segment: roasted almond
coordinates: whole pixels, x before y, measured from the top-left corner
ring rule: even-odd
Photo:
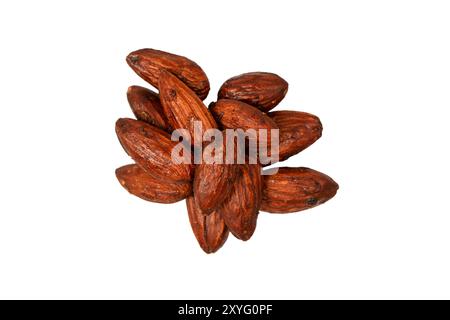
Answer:
[[[157,179],[150,175],[137,165],[135,164],[130,164],[116,169],[116,177],[124,188],[130,193],[142,199],[153,202],[164,203],[174,203],[184,199],[192,193],[191,183],[187,182],[174,183],[164,179]]]
[[[196,202],[203,212],[203,213],[208,214],[218,207],[228,195],[230,192],[238,171],[238,167],[235,163],[235,155],[233,155],[233,163],[227,164],[226,155],[225,139],[222,137],[222,144],[211,142],[203,151],[203,155],[202,162],[196,166],[193,185],[194,195]],[[210,161],[206,161],[206,157],[210,157]],[[212,147],[211,151],[208,147]]]
[[[193,187],[194,191],[194,195],[199,206],[205,214],[208,214],[218,207],[228,195],[235,178],[237,170],[236,164],[208,164],[204,163],[197,165],[195,172]]]
[[[158,89],[158,82],[161,70],[164,69],[169,71],[175,75],[197,94],[202,101],[207,97],[210,87],[208,79],[204,71],[194,62],[185,57],[158,50],[150,49],[140,49],[129,54],[126,59],[129,66],[142,78]]]
[[[305,112],[289,111],[274,111],[267,114],[277,125],[279,128],[279,161],[283,161],[307,148],[322,136],[322,125],[319,118],[314,115]]]
[[[161,129],[169,132],[171,131],[168,126],[167,121],[162,108],[158,94],[146,88],[139,86],[129,86],[127,93],[127,98],[130,106],[133,112],[137,119],[148,123]]]
[[[339,187],[337,183],[328,176],[317,171],[307,168],[299,168],[283,167],[281,168],[269,169],[264,172],[263,181],[263,197],[260,210],[273,213],[286,213],[304,210],[317,206],[331,199],[336,193]],[[271,174],[270,170],[278,170],[277,174]]]
[[[225,129],[244,129],[242,130],[253,129],[257,130],[260,129],[277,129],[278,127],[275,122],[262,112],[256,108],[246,103],[240,101],[227,99],[222,99],[217,101],[214,105],[211,105],[209,109],[219,124]]]
[[[202,101],[196,96],[194,92],[190,89],[180,80],[168,71],[162,70],[159,78],[160,98],[163,108],[165,114],[168,119],[169,123],[173,129],[187,129],[190,135],[191,141],[193,144],[194,132],[194,122],[197,121],[201,123],[202,127],[201,135],[203,136],[204,131],[208,129],[217,128],[217,125],[214,119]]]
[[[230,99],[242,101],[256,107],[262,111],[266,112],[274,108],[286,95],[288,88],[288,83],[276,74],[263,72],[252,72],[239,75],[229,79],[222,85],[219,91],[218,99]]]
[[[223,99],[218,101],[213,105],[209,109],[218,123],[220,124],[223,129],[232,129],[253,130],[257,133],[259,129],[266,129],[268,134],[268,145],[270,145],[270,129],[278,129],[277,124],[265,114],[256,108],[248,104],[235,100]]]
[[[188,182],[192,180],[193,175],[192,170],[192,166],[187,164],[177,164],[172,161],[171,154],[172,150],[178,143],[171,140],[169,134],[160,129],[141,121],[132,119],[123,118],[116,121],[116,132],[120,142],[125,150],[136,162],[143,169],[150,175],[157,179],[166,180],[173,182]]]
[[[261,166],[257,164],[244,164],[239,166],[239,172],[232,186],[231,192],[218,210],[225,221],[225,223],[232,234],[237,238],[246,241],[252,236],[255,230],[259,210],[261,202],[262,183],[261,174]]]
[[[221,215],[214,211],[208,215],[204,214],[197,205],[193,196],[189,196],[186,200],[187,207],[190,223],[195,236],[202,249],[207,253],[212,253],[217,251],[224,244],[228,237],[229,232]]]
[[[210,110],[218,123],[225,129],[242,129],[244,132],[244,136],[250,141],[254,141],[249,146],[251,158],[258,157],[259,151],[264,150],[264,154],[269,154],[264,147],[270,148],[272,136],[271,129],[278,129],[277,124],[269,117],[267,115],[256,108],[250,105],[240,101],[227,99],[222,99],[217,101],[214,105],[210,106]],[[239,134],[239,130],[235,133]]]

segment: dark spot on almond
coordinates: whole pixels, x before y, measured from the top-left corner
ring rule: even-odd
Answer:
[[[139,61],[139,57],[136,55],[131,55],[128,57],[130,62],[134,64],[135,64]]]

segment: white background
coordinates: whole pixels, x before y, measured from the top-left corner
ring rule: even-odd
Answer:
[[[3,1],[0,5],[0,137],[1,141],[0,210],[0,298],[332,298],[450,298],[449,128],[450,88],[450,3],[443,1],[239,1],[72,1]],[[190,228],[184,202],[171,205],[152,204],[131,196],[121,188],[114,175],[115,168],[131,162],[118,143],[113,129],[116,118],[132,116],[125,95],[128,85],[145,83],[125,64],[125,57],[130,51],[147,46],[187,56],[200,64],[209,76],[212,88],[206,103],[211,102],[224,79],[247,71],[266,71],[278,73],[290,83],[288,95],[277,109],[303,110],[319,115],[324,125],[323,137],[309,149],[288,161],[285,165],[311,167],[331,175],[341,186],[337,196],[324,205],[303,213],[284,215],[261,214],[254,238],[244,243],[231,237],[219,252],[208,256],[200,250]]]

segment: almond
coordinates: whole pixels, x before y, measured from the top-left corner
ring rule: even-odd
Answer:
[[[208,215],[204,214],[197,205],[193,196],[189,196],[186,200],[187,207],[190,223],[195,236],[202,249],[207,253],[212,253],[217,251],[224,244],[228,237],[229,232],[221,215],[214,211]]]
[[[247,130],[252,129],[256,130],[263,129],[267,129],[270,137],[270,130],[279,128],[278,127],[275,122],[262,112],[256,108],[248,104],[236,100],[224,99],[220,99],[215,104],[210,106],[210,110],[217,122],[221,125],[223,129],[238,129]]]
[[[217,145],[213,142],[208,146],[216,146],[216,148],[212,150],[211,154],[207,154],[207,149],[203,149],[203,159],[202,163],[196,166],[193,184],[194,195],[196,202],[205,214],[208,214],[218,207],[224,200],[230,192],[238,171],[238,166],[235,164],[226,164],[226,150],[225,137],[223,137],[223,144]],[[217,158],[213,158],[214,163],[205,162],[206,156],[214,157],[217,156]],[[236,160],[236,151],[232,161]]]
[[[127,98],[130,106],[133,112],[137,119],[146,122],[163,130],[172,132],[171,131],[168,126],[167,120],[164,114],[160,101],[158,94],[146,88],[139,86],[129,86],[127,93]]]
[[[158,50],[150,49],[140,49],[129,54],[126,59],[129,66],[142,78],[157,88],[161,69],[164,69],[169,71],[175,75],[197,94],[202,101],[207,97],[210,87],[208,79],[204,71],[194,62],[185,57]]]
[[[232,191],[228,197],[223,203],[219,210],[230,232],[237,238],[246,241],[252,236],[255,230],[259,210],[261,202],[262,183],[261,174],[261,166],[257,164],[244,164],[239,166],[239,173],[232,187]]]
[[[159,78],[160,98],[164,112],[168,119],[170,125],[175,129],[188,129],[191,138],[193,143],[194,131],[194,121],[199,121],[202,125],[202,130],[201,134],[203,135],[204,131],[208,129],[217,128],[217,125],[214,119],[202,101],[196,96],[194,92],[175,76],[169,72],[162,70]]]
[[[267,114],[277,125],[279,128],[279,161],[283,161],[307,148],[322,136],[322,125],[319,118],[314,115],[305,112],[289,111],[275,111]]]
[[[239,75],[229,79],[222,85],[219,91],[218,99],[230,99],[242,101],[256,107],[262,111],[266,112],[274,108],[283,99],[287,92],[288,88],[288,83],[276,74],[263,72],[252,72]]]
[[[171,140],[169,134],[160,129],[138,120],[123,118],[116,121],[116,132],[120,142],[125,150],[136,162],[143,169],[150,175],[157,179],[166,180],[173,182],[190,182],[192,179],[192,166],[187,164],[176,164],[172,161],[171,154],[172,150],[178,143]]]
[[[263,190],[263,197],[260,210],[273,213],[286,213],[304,210],[317,206],[331,199],[336,193],[339,187],[337,183],[328,176],[317,171],[307,168],[299,168],[283,167],[278,169],[277,173],[271,175],[271,169],[265,171],[263,178],[264,183]]]
[[[124,188],[130,193],[142,199],[153,202],[164,203],[174,203],[184,199],[191,194],[192,190],[190,182],[172,183],[165,179],[163,180],[154,178],[137,165],[135,164],[130,164],[116,169],[116,177]]]
[[[222,99],[217,101],[214,105],[211,105],[209,109],[219,124],[225,129],[241,129],[245,130],[250,129],[277,129],[278,127],[275,122],[262,112],[256,108],[246,103],[235,100],[226,99]]]

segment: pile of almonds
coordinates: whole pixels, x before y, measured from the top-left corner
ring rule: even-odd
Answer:
[[[305,149],[322,136],[322,126],[318,117],[308,113],[292,111],[269,111],[277,106],[287,93],[289,83],[273,73],[256,72],[243,74],[227,80],[219,90],[218,99],[207,108],[202,101],[207,97],[210,88],[207,76],[196,63],[184,57],[153,49],[141,49],[131,53],[125,58],[130,67],[142,78],[158,90],[160,94],[139,86],[130,86],[127,93],[128,100],[136,119],[122,118],[116,122],[116,132],[122,146],[135,163],[116,169],[116,176],[123,187],[132,194],[146,200],[161,203],[173,203],[185,199],[192,228],[201,248],[207,253],[215,252],[224,244],[230,231],[236,238],[246,241],[251,237],[256,227],[259,210],[274,213],[286,213],[304,210],[322,204],[334,196],[338,189],[338,184],[325,174],[308,168],[282,167],[271,173],[269,169],[263,171],[261,161],[241,164],[211,163],[191,164],[174,162],[171,157],[172,150],[180,142],[171,140],[171,133],[176,129],[187,129],[190,135],[194,135],[193,121],[201,121],[203,131],[210,129],[279,129],[279,160],[283,161]]]

